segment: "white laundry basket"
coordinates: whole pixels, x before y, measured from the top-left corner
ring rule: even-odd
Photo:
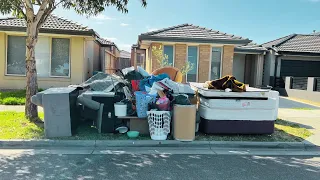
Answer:
[[[149,111],[147,112],[148,120],[150,135],[152,140],[166,140],[167,138],[167,136],[170,132],[170,126],[171,118],[170,111]]]

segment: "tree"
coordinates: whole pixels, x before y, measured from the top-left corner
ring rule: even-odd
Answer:
[[[171,66],[172,66],[172,63],[169,63],[168,56],[166,53],[165,55],[161,45],[157,48],[156,46],[152,46],[152,56],[156,59],[160,66],[160,67]],[[180,69],[180,72],[184,75],[185,75],[194,68],[194,64],[189,62],[190,61],[186,61],[185,65]]]
[[[163,46],[159,46],[159,48],[155,47],[157,46],[152,46],[152,56],[156,59],[160,66],[160,67],[171,66],[172,66],[171,62],[170,64],[168,60],[168,55],[166,54],[164,54],[162,47]]]
[[[35,53],[35,46],[37,42],[38,38],[39,31],[41,27],[47,19],[52,12],[58,7],[62,7],[66,9],[72,9],[76,12],[81,15],[92,16],[96,15],[104,11],[106,7],[111,6],[116,7],[117,10],[123,13],[128,13],[127,5],[129,0],[0,0],[0,13],[5,14],[12,13],[16,17],[25,19],[27,24],[26,33],[26,76],[27,78],[26,95],[25,116],[31,120],[38,120],[38,115],[37,106],[31,103],[31,97],[37,93],[38,88],[37,79],[37,75]],[[140,0],[144,8],[146,5],[146,0]]]

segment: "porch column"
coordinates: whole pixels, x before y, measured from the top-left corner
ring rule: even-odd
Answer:
[[[255,71],[255,86],[261,86],[262,84],[263,72],[264,56],[265,55],[259,54],[257,55],[256,56],[256,61],[255,66],[256,64]]]
[[[234,46],[232,45],[226,45],[223,47],[223,51],[222,66],[222,76],[231,75],[233,74],[233,66],[234,50]]]

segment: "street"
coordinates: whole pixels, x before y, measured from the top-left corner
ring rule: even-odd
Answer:
[[[25,179],[80,179],[99,179],[103,180],[112,179],[124,179],[128,180],[133,179],[141,180],[154,179],[168,179],[166,180],[187,179],[263,179],[281,180],[304,179],[319,179],[320,173],[320,155],[319,151],[264,150],[224,149],[178,149],[167,148],[163,149],[135,148],[126,150],[117,148],[113,149],[103,150],[77,149],[32,149],[28,150],[20,149],[6,149],[0,150],[0,180]]]

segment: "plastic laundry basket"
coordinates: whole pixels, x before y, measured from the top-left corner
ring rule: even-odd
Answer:
[[[169,111],[149,111],[148,112],[147,111],[149,128],[151,139],[156,140],[166,140],[167,138],[167,136],[170,132],[170,128],[171,116]]]
[[[139,118],[145,118],[147,117],[148,105],[151,102],[155,102],[157,96],[148,94],[146,92],[138,91],[135,92],[136,102],[137,114]]]

